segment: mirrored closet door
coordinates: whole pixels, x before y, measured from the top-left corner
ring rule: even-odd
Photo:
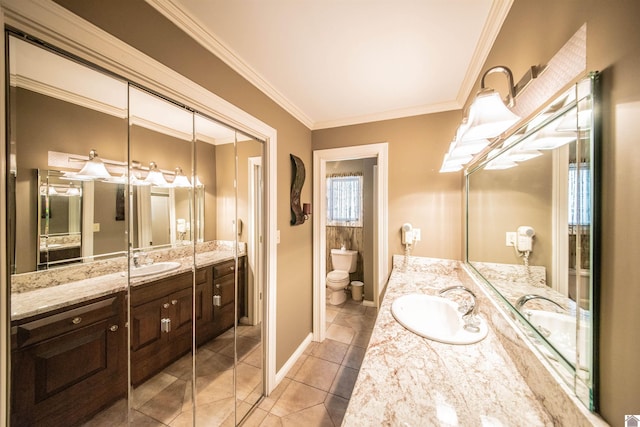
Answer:
[[[23,34],[8,33],[9,156],[7,206],[9,247],[10,297],[6,299],[11,317],[11,399],[9,403],[12,425],[221,425],[238,425],[264,394],[263,305],[263,169],[264,143],[193,109],[43,45]]]

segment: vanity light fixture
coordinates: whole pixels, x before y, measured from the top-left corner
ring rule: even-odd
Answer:
[[[111,176],[105,167],[104,162],[100,159],[96,150],[92,149],[89,154],[89,160],[87,160],[82,168],[75,176],[76,178],[81,179],[107,179],[111,178]]]
[[[196,174],[194,181],[194,186],[197,188],[203,188],[204,186],[204,184],[200,181],[198,176]]]
[[[513,80],[513,75],[510,69],[504,66],[495,66],[484,72],[481,79],[481,89],[477,94],[469,109],[468,127],[466,131],[462,136],[462,140],[472,140],[495,138],[520,120],[520,117],[513,113],[509,108],[515,105],[516,90]],[[507,76],[509,91],[507,97],[503,100],[498,92],[491,88],[485,86],[485,79],[488,75],[496,72],[500,72]]]
[[[179,188],[191,188],[192,186],[190,182],[186,176],[184,174],[181,167],[176,167],[175,170],[175,177],[171,185],[174,187]]]
[[[472,159],[474,155],[481,152],[507,130],[522,119],[510,110],[515,104],[515,98],[533,79],[537,78],[546,67],[545,65],[531,66],[526,74],[518,83],[514,85],[513,74],[507,66],[495,66],[484,72],[481,78],[481,88],[469,108],[468,117],[464,118],[456,133],[455,145],[451,145],[449,151],[445,156],[440,172],[455,172],[461,170],[466,163]],[[501,73],[507,77],[508,93],[504,101],[498,92],[491,88],[485,86],[485,80],[488,74]],[[459,162],[465,156],[472,156],[467,161]]]
[[[162,172],[158,168],[157,164],[152,161],[149,166],[149,171],[144,181],[152,185],[160,187],[165,187],[170,186],[165,179]]]

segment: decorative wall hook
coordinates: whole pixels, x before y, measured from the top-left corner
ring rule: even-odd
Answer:
[[[291,204],[291,208],[292,214],[291,225],[300,225],[304,223],[306,218],[305,214],[303,211],[300,201],[300,195],[305,179],[305,168],[304,164],[300,158],[290,153],[290,155],[292,166]]]

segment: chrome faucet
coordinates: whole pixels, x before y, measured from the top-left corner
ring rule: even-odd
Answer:
[[[463,321],[465,322],[464,329],[473,332],[480,332],[479,322],[475,315],[477,306],[477,298],[474,292],[464,286],[460,285],[455,285],[443,289],[439,291],[439,294],[443,296],[449,292],[452,291],[458,290],[466,292],[470,294],[472,298],[472,302],[470,306],[466,305],[460,305],[461,312],[466,310],[462,316]]]
[[[533,294],[527,294],[520,297],[516,302],[516,309],[521,312],[522,307],[529,301],[536,299],[541,299],[550,302],[563,311],[567,311],[564,307],[557,302],[547,297],[541,295]]]
[[[142,261],[141,263],[143,257],[146,257],[146,253],[144,252],[138,252],[134,253],[132,258],[134,265],[135,268],[137,268],[141,266],[142,265]]]

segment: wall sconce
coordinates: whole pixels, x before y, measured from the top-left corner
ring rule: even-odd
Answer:
[[[311,204],[309,203],[304,203],[303,206],[303,212],[305,220],[308,220],[312,212]]]
[[[469,108],[469,113],[457,130],[455,139],[450,145],[449,151],[445,156],[440,172],[453,172],[461,170],[465,164],[472,160],[474,155],[484,150],[492,141],[522,119],[508,108],[515,106],[515,98],[531,81],[539,76],[546,66],[541,65],[531,67],[522,79],[515,86],[513,82],[513,75],[510,69],[504,66],[495,66],[484,72],[481,78],[481,88]],[[485,78],[492,73],[501,73],[506,75],[509,89],[506,98],[503,100],[498,92],[485,86]]]
[[[80,179],[110,179],[111,177],[105,166],[103,161],[100,159],[96,150],[92,149],[89,154],[89,160],[87,160],[82,168],[75,176]]]

